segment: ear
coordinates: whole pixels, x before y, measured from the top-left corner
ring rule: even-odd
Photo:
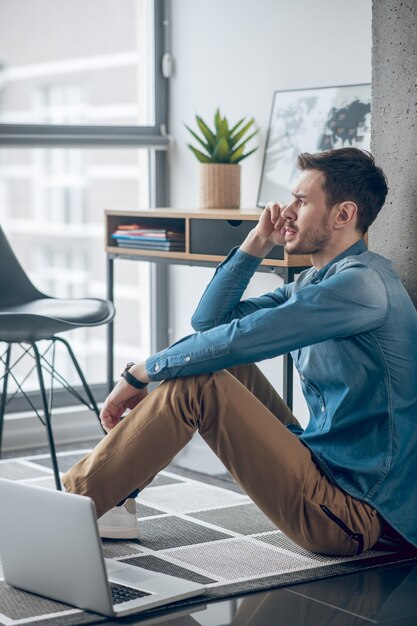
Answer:
[[[339,204],[335,207],[334,221],[333,225],[335,229],[341,229],[350,226],[356,227],[356,219],[358,208],[355,202],[351,201],[346,201]]]

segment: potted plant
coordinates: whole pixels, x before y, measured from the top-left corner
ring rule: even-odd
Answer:
[[[226,117],[221,116],[218,108],[214,117],[214,128],[210,128],[200,116],[196,115],[196,120],[200,135],[186,125],[187,129],[199,144],[198,148],[188,143],[188,145],[200,163],[199,168],[199,193],[200,199],[199,204],[201,208],[240,208],[240,162],[254,152],[257,148],[245,152],[246,145],[258,131],[249,132],[255,123],[251,118],[247,123],[244,117],[230,128]]]

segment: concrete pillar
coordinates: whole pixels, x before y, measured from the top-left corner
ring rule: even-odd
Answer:
[[[373,0],[372,48],[372,118],[371,151],[388,177],[389,193],[386,204],[369,233],[369,249],[392,259],[412,299],[417,307],[417,4],[416,0]]]

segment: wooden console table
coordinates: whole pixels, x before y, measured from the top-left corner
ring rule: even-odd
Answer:
[[[140,211],[113,211],[108,209],[105,213],[106,239],[105,248],[107,256],[107,298],[114,302],[114,269],[113,264],[115,259],[137,260],[160,263],[215,267],[223,260],[234,246],[240,245],[247,235],[254,227],[263,209],[240,209],[182,210],[167,208],[160,208]],[[184,242],[183,249],[167,251],[125,247],[118,245],[111,236],[118,226],[136,224],[149,228],[170,228],[184,232]],[[311,264],[309,256],[299,255],[287,255],[282,246],[276,246],[261,263],[257,271],[276,273],[284,279],[284,283],[291,282],[296,274]],[[293,401],[293,371],[291,355],[284,355],[283,390],[284,399],[291,409]],[[114,383],[113,362],[114,329],[112,324],[108,324],[107,374],[109,391]]]

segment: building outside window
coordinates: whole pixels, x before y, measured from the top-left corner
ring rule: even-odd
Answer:
[[[121,127],[126,126],[151,126],[155,123],[153,23],[155,2],[151,0],[30,0],[0,0],[0,124],[76,125]],[[88,139],[77,145],[50,146],[47,142],[33,146],[10,146],[0,148],[0,223],[21,263],[38,288],[55,297],[106,297],[104,238],[104,209],[139,210],[149,206],[150,152],[146,147],[88,145]],[[150,278],[149,263],[124,263],[118,265],[116,285],[115,367],[128,360],[146,358],[150,352]],[[100,327],[66,333],[90,383],[105,383],[106,369],[106,328]],[[62,361],[61,366],[71,382],[77,380],[68,364]],[[26,382],[26,389],[38,387],[34,372]]]

